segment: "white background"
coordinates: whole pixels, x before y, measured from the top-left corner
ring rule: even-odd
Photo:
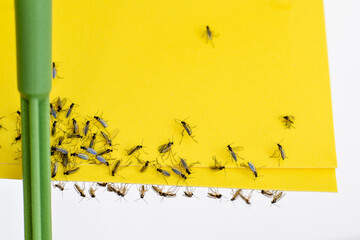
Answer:
[[[337,156],[339,168],[337,170],[338,193],[323,193],[289,192],[279,203],[280,207],[270,206],[269,200],[257,193],[253,193],[253,205],[247,206],[240,199],[236,203],[236,207],[225,199],[221,202],[205,197],[207,189],[197,189],[195,193],[200,199],[187,199],[179,197],[162,201],[151,190],[146,197],[148,204],[143,201],[132,202],[139,197],[134,185],[125,201],[119,201],[114,194],[98,191],[98,200],[85,200],[79,203],[80,199],[72,188],[72,183],[67,186],[72,191],[65,191],[63,196],[59,191],[52,190],[53,239],[153,239],[275,239],[302,239],[351,240],[360,239],[360,162],[358,149],[360,148],[360,107],[360,50],[360,1],[325,0],[326,25],[333,107]],[[13,180],[0,180],[0,239],[23,239],[23,221],[22,182]],[[229,196],[227,189],[220,192]]]

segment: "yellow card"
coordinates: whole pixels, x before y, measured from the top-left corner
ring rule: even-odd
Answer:
[[[293,190],[312,190],[304,183],[304,178],[289,174],[299,168],[298,174],[304,169],[319,168],[306,171],[319,175],[324,174],[335,183],[335,177],[333,168],[337,167],[335,151],[324,21],[322,1],[295,1],[284,0],[262,1],[171,1],[155,0],[146,2],[126,1],[99,1],[94,3],[66,1],[53,1],[53,58],[57,66],[57,78],[53,80],[52,99],[59,96],[68,98],[67,104],[74,102],[78,108],[73,116],[84,124],[86,118],[99,115],[109,123],[109,133],[118,128],[119,133],[113,141],[116,149],[111,155],[112,159],[127,158],[126,151],[139,144],[146,146],[141,158],[152,161],[159,157],[158,147],[170,141],[174,142],[172,150],[175,160],[164,159],[163,166],[172,165],[182,157],[191,162],[201,162],[195,168],[204,169],[209,173],[190,180],[193,185],[205,186],[217,179],[208,168],[213,162],[212,157],[216,156],[236,171],[248,171],[248,169],[234,169],[241,163],[251,162],[265,171],[271,171],[270,176],[281,169],[284,179],[272,186],[285,186],[283,182],[298,181]],[[0,76],[2,85],[12,96],[0,96],[4,116],[15,112],[20,104],[16,90],[14,19],[12,1],[5,1],[0,19],[4,23],[1,30],[11,37],[1,39],[2,50]],[[218,185],[232,187],[251,186],[255,180],[245,177],[241,184],[223,181]],[[285,128],[281,116],[291,115],[295,117],[293,128]],[[4,140],[2,152],[16,152],[17,144],[6,150],[6,144],[10,145],[16,132],[12,131],[12,138]],[[236,163],[227,149],[228,144],[233,147],[242,146],[243,151],[235,151],[238,158]],[[192,129],[191,138],[176,119],[186,121]],[[91,174],[81,170],[76,178],[85,180],[96,174],[92,169]],[[281,144],[286,154],[285,160],[278,160],[279,153],[277,143]],[[257,187],[267,186],[264,178],[256,181]],[[13,157],[5,158],[1,162],[14,162]],[[135,161],[128,171],[141,165]],[[336,191],[336,184],[330,184],[332,189]],[[133,178],[141,180],[143,175]],[[146,181],[154,182],[157,176],[152,179]]]

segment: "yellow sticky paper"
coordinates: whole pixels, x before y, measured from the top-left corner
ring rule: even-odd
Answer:
[[[158,146],[170,140],[175,142],[173,152],[193,162],[201,162],[200,167],[207,168],[212,162],[212,155],[228,163],[229,168],[237,167],[226,148],[228,144],[243,146],[245,150],[237,152],[240,157],[252,162],[258,167],[263,165],[265,171],[277,172],[281,169],[283,176],[279,187],[287,181],[294,182],[292,190],[312,190],[300,175],[290,176],[295,169],[320,168],[307,170],[317,176],[324,174],[335,183],[334,170],[327,175],[320,169],[337,168],[336,160],[328,69],[323,8],[322,1],[293,1],[287,0],[253,1],[173,1],[155,0],[144,2],[129,1],[97,2],[75,1],[53,1],[53,58],[58,67],[58,77],[53,82],[52,98],[59,96],[66,97],[78,105],[78,118],[100,114],[109,124],[111,130],[118,128],[120,133],[114,140],[119,150],[112,154],[113,158],[125,157],[125,150],[144,142],[147,154],[142,155],[145,159],[152,160],[159,155],[157,151]],[[1,39],[2,50],[0,76],[3,88],[14,94],[0,96],[2,109],[6,115],[16,111],[19,105],[16,89],[14,21],[12,1],[4,1],[0,19],[4,23],[1,30],[10,37]],[[174,119],[186,120],[191,125],[197,143],[185,134],[180,146],[182,128]],[[279,164],[277,159],[271,157],[280,141],[288,157]],[[285,129],[279,117],[290,114],[296,117],[293,129]],[[208,174],[190,181],[195,185],[207,186],[214,176]],[[213,31],[213,40],[206,41],[206,25]],[[76,178],[86,180],[89,176],[82,170]],[[0,163],[10,163],[14,161],[12,157],[0,159]],[[221,179],[220,185],[230,187],[236,185]],[[250,176],[243,186],[254,184]],[[258,188],[267,184],[259,178]],[[336,191],[336,184],[329,184],[330,190]],[[0,152],[6,151],[6,142]],[[14,144],[11,151],[18,147]]]

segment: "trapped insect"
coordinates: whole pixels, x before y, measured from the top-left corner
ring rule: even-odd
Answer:
[[[84,150],[93,155],[97,155],[98,154],[96,150],[91,148],[88,148],[84,146],[80,146],[80,148]]]
[[[74,187],[76,191],[81,197],[85,198],[86,196],[85,192],[84,194],[85,188],[85,187],[84,185],[82,189],[76,182],[74,185]]]
[[[210,169],[217,171],[219,171],[224,170],[225,172],[225,166],[227,163],[227,162],[224,164],[218,161],[216,157],[217,156],[213,156],[213,158],[212,158],[214,161],[214,165],[210,166]]]
[[[66,118],[68,118],[71,114],[73,110],[75,104],[74,103],[70,103],[72,104],[70,105],[68,110],[66,114]]]
[[[162,188],[158,186],[152,185],[152,189],[160,196],[163,196],[163,186]]]
[[[219,189],[209,188],[209,191],[207,196],[210,198],[217,199],[221,199],[223,197],[222,194],[219,193],[218,190]]]
[[[193,196],[197,197],[194,195],[195,187],[186,187],[185,191],[184,192],[184,196],[190,198],[194,197]]]
[[[69,134],[68,133],[67,138],[73,139],[72,138],[82,139],[84,137],[82,135],[78,134]]]
[[[174,143],[175,142],[170,141],[167,143],[159,146],[158,149],[159,153],[166,153],[170,151],[172,146]]]
[[[72,121],[73,125],[73,134],[77,134],[79,130],[79,127],[77,122],[73,117]]]
[[[192,169],[190,168],[196,164],[199,164],[199,162],[196,162],[189,165],[187,164],[186,160],[180,157],[179,156],[180,160],[180,165],[183,169],[184,167],[184,169],[189,176],[192,173],[190,169]]]
[[[162,196],[165,197],[169,198],[174,197],[176,197],[178,189],[178,187],[174,186],[173,187],[169,187],[167,191],[166,192],[162,192]]]
[[[113,152],[113,150],[111,149],[106,149],[104,150],[103,150],[99,152],[98,151],[98,155],[102,155],[107,154],[111,152]]]
[[[81,153],[71,153],[70,156],[74,156],[84,160],[89,160],[89,156],[85,154]]]
[[[129,190],[129,186],[128,188],[127,184],[121,184],[119,188],[117,189],[116,190],[116,194],[121,197],[125,199],[126,201],[125,197],[127,194]]]
[[[115,176],[118,171],[122,168],[127,167],[133,162],[129,161],[124,165],[123,166],[121,165],[122,161],[122,159],[119,160],[117,160],[114,164],[113,170],[111,171],[111,175],[114,176]],[[120,175],[123,179],[124,177]]]
[[[137,157],[136,158],[140,165],[141,164],[143,165],[140,170],[141,173],[145,172],[148,168],[150,163],[151,163],[150,161],[146,161],[142,160]]]
[[[291,128],[295,128],[294,124],[295,120],[295,117],[291,115],[287,115],[285,116],[281,116],[282,121],[285,127],[286,128],[290,129]]]
[[[63,107],[66,103],[66,98],[62,99],[59,97],[58,96],[57,103],[57,112],[60,112],[63,108]]]
[[[65,190],[65,186],[66,182],[59,182],[53,185],[54,188],[58,188],[60,191],[64,191]]]
[[[105,187],[109,184],[107,183],[101,182],[97,182],[96,184],[101,187]]]
[[[56,161],[53,165],[53,170],[51,176],[51,178],[55,178],[57,174],[58,170],[58,164]]]
[[[57,68],[55,62],[52,62],[52,78],[55,79],[57,75]]]
[[[116,176],[115,175],[120,165],[121,161],[119,160],[117,160],[112,171],[112,176]]]
[[[119,132],[118,128],[117,130],[116,128],[110,136],[108,136],[105,132],[101,131],[100,131],[106,142],[109,146],[112,146],[112,140],[116,137]]]
[[[170,141],[167,143],[159,146],[158,149],[159,153],[162,154],[163,158],[166,154],[168,154],[168,158],[169,157],[171,153],[172,147],[174,143],[173,141]]]
[[[274,194],[272,191],[266,190],[261,190],[261,194],[267,197],[272,197]]]
[[[97,191],[99,186],[93,187],[94,186],[90,186],[88,192],[91,198],[95,199],[99,202],[96,197],[96,191]]]
[[[90,148],[94,148],[97,134],[95,133],[94,133],[91,139],[89,146]]]
[[[90,121],[88,121],[90,120],[86,121],[83,131],[84,136],[87,136],[90,126]]]
[[[80,167],[76,167],[76,168],[70,170],[64,171],[64,175],[70,175],[75,173],[79,171],[80,169]]]
[[[253,174],[256,179],[258,177],[258,173],[256,168],[254,164],[252,162],[248,162],[247,165],[243,163],[240,164],[240,166],[247,168],[249,168]]]
[[[232,198],[229,200],[234,201],[240,196],[242,190],[240,189],[235,190],[237,191],[233,190],[232,191]]]
[[[214,47],[213,38],[218,36],[216,35],[218,34],[215,34],[213,30],[212,31],[208,25],[207,24],[205,31],[204,36],[205,34],[206,39],[206,43],[210,42],[213,47]]]
[[[56,132],[56,129],[57,121],[54,121],[52,125],[51,132],[51,136],[55,136]]]
[[[250,191],[249,195],[246,197],[244,194],[243,196],[242,189],[239,194],[241,198],[245,201],[246,204],[250,205],[251,204],[250,199],[252,195],[252,192],[254,191]]]
[[[66,154],[60,153],[61,158],[62,162],[61,160],[62,165],[66,168],[67,167],[69,162],[69,158],[68,154]]]
[[[109,166],[109,162],[102,156],[100,155],[96,155],[96,159],[107,166]]]
[[[58,68],[56,63],[54,62],[52,62],[52,79],[59,78],[57,79],[61,79],[63,78],[58,75]]]
[[[189,137],[191,137],[197,144],[197,142],[194,137],[196,137],[193,134],[192,128],[193,128],[195,127],[191,127],[187,122],[185,122],[186,119],[181,121],[176,119],[175,122],[182,126],[183,130],[182,129],[181,134],[182,136],[180,141],[179,143],[180,145],[182,141],[184,136],[184,132],[186,132]]]
[[[54,105],[50,103],[50,112],[51,116],[55,118],[56,119],[57,118],[57,114],[53,106]]]
[[[104,128],[107,128],[108,126],[107,122],[105,120],[98,116],[94,116],[94,119],[98,121]]]
[[[276,144],[277,148],[274,152],[272,156],[269,157],[274,158],[278,158],[279,160],[279,166],[280,164],[280,160],[282,160],[280,159],[285,160],[285,158],[287,158],[286,154],[285,153],[284,147],[279,143]]]
[[[230,154],[232,159],[233,159],[236,163],[238,159],[242,159],[243,161],[243,158],[238,157],[238,153],[237,155],[236,151],[240,151],[244,148],[240,146],[233,147],[232,148],[230,143],[229,145],[226,146],[228,147],[226,147]]]
[[[55,151],[66,155],[68,154],[68,150],[64,149],[65,148],[60,148],[53,146],[51,147],[51,151]]]
[[[146,193],[149,189],[150,188],[146,185],[142,185],[138,187],[138,189],[140,197],[139,199],[135,200],[136,201],[140,199],[144,200],[147,204],[147,202],[144,198]]]
[[[17,142],[21,140],[21,136],[22,136],[19,130],[18,131],[18,136],[16,137],[15,138],[12,144],[13,145],[17,143]]]
[[[275,192],[272,199],[271,204],[275,204],[276,203],[285,196],[285,193],[283,192]]]
[[[171,167],[172,171],[183,179],[186,180],[187,178],[188,177],[179,170],[179,169]]]

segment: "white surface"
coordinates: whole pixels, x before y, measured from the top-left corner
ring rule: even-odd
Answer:
[[[53,216],[53,239],[144,239],[278,239],[320,239],[333,240],[337,239],[350,240],[360,239],[360,174],[358,170],[360,166],[358,149],[360,145],[360,117],[358,103],[360,103],[360,60],[360,35],[359,31],[360,15],[360,1],[347,1],[325,0],[325,8],[329,59],[338,166],[337,175],[339,193],[321,193],[289,192],[279,203],[280,208],[270,205],[269,200],[259,194],[254,194],[252,206],[246,206],[240,199],[236,203],[236,209],[230,202],[213,200],[205,197],[207,189],[197,189],[196,193],[200,199],[186,199],[182,197],[167,199],[160,204],[160,199],[150,190],[147,198],[148,204],[142,201],[132,202],[139,197],[134,185],[127,198],[129,202],[117,200],[115,194],[99,191],[98,196],[100,203],[94,200],[89,201],[85,200],[79,203],[80,199],[73,190],[71,184],[67,186],[72,191],[65,191],[63,198],[60,192],[53,190],[52,200]],[[0,239],[23,239],[23,231],[22,181],[0,180]],[[224,195],[230,194],[225,190]]]

